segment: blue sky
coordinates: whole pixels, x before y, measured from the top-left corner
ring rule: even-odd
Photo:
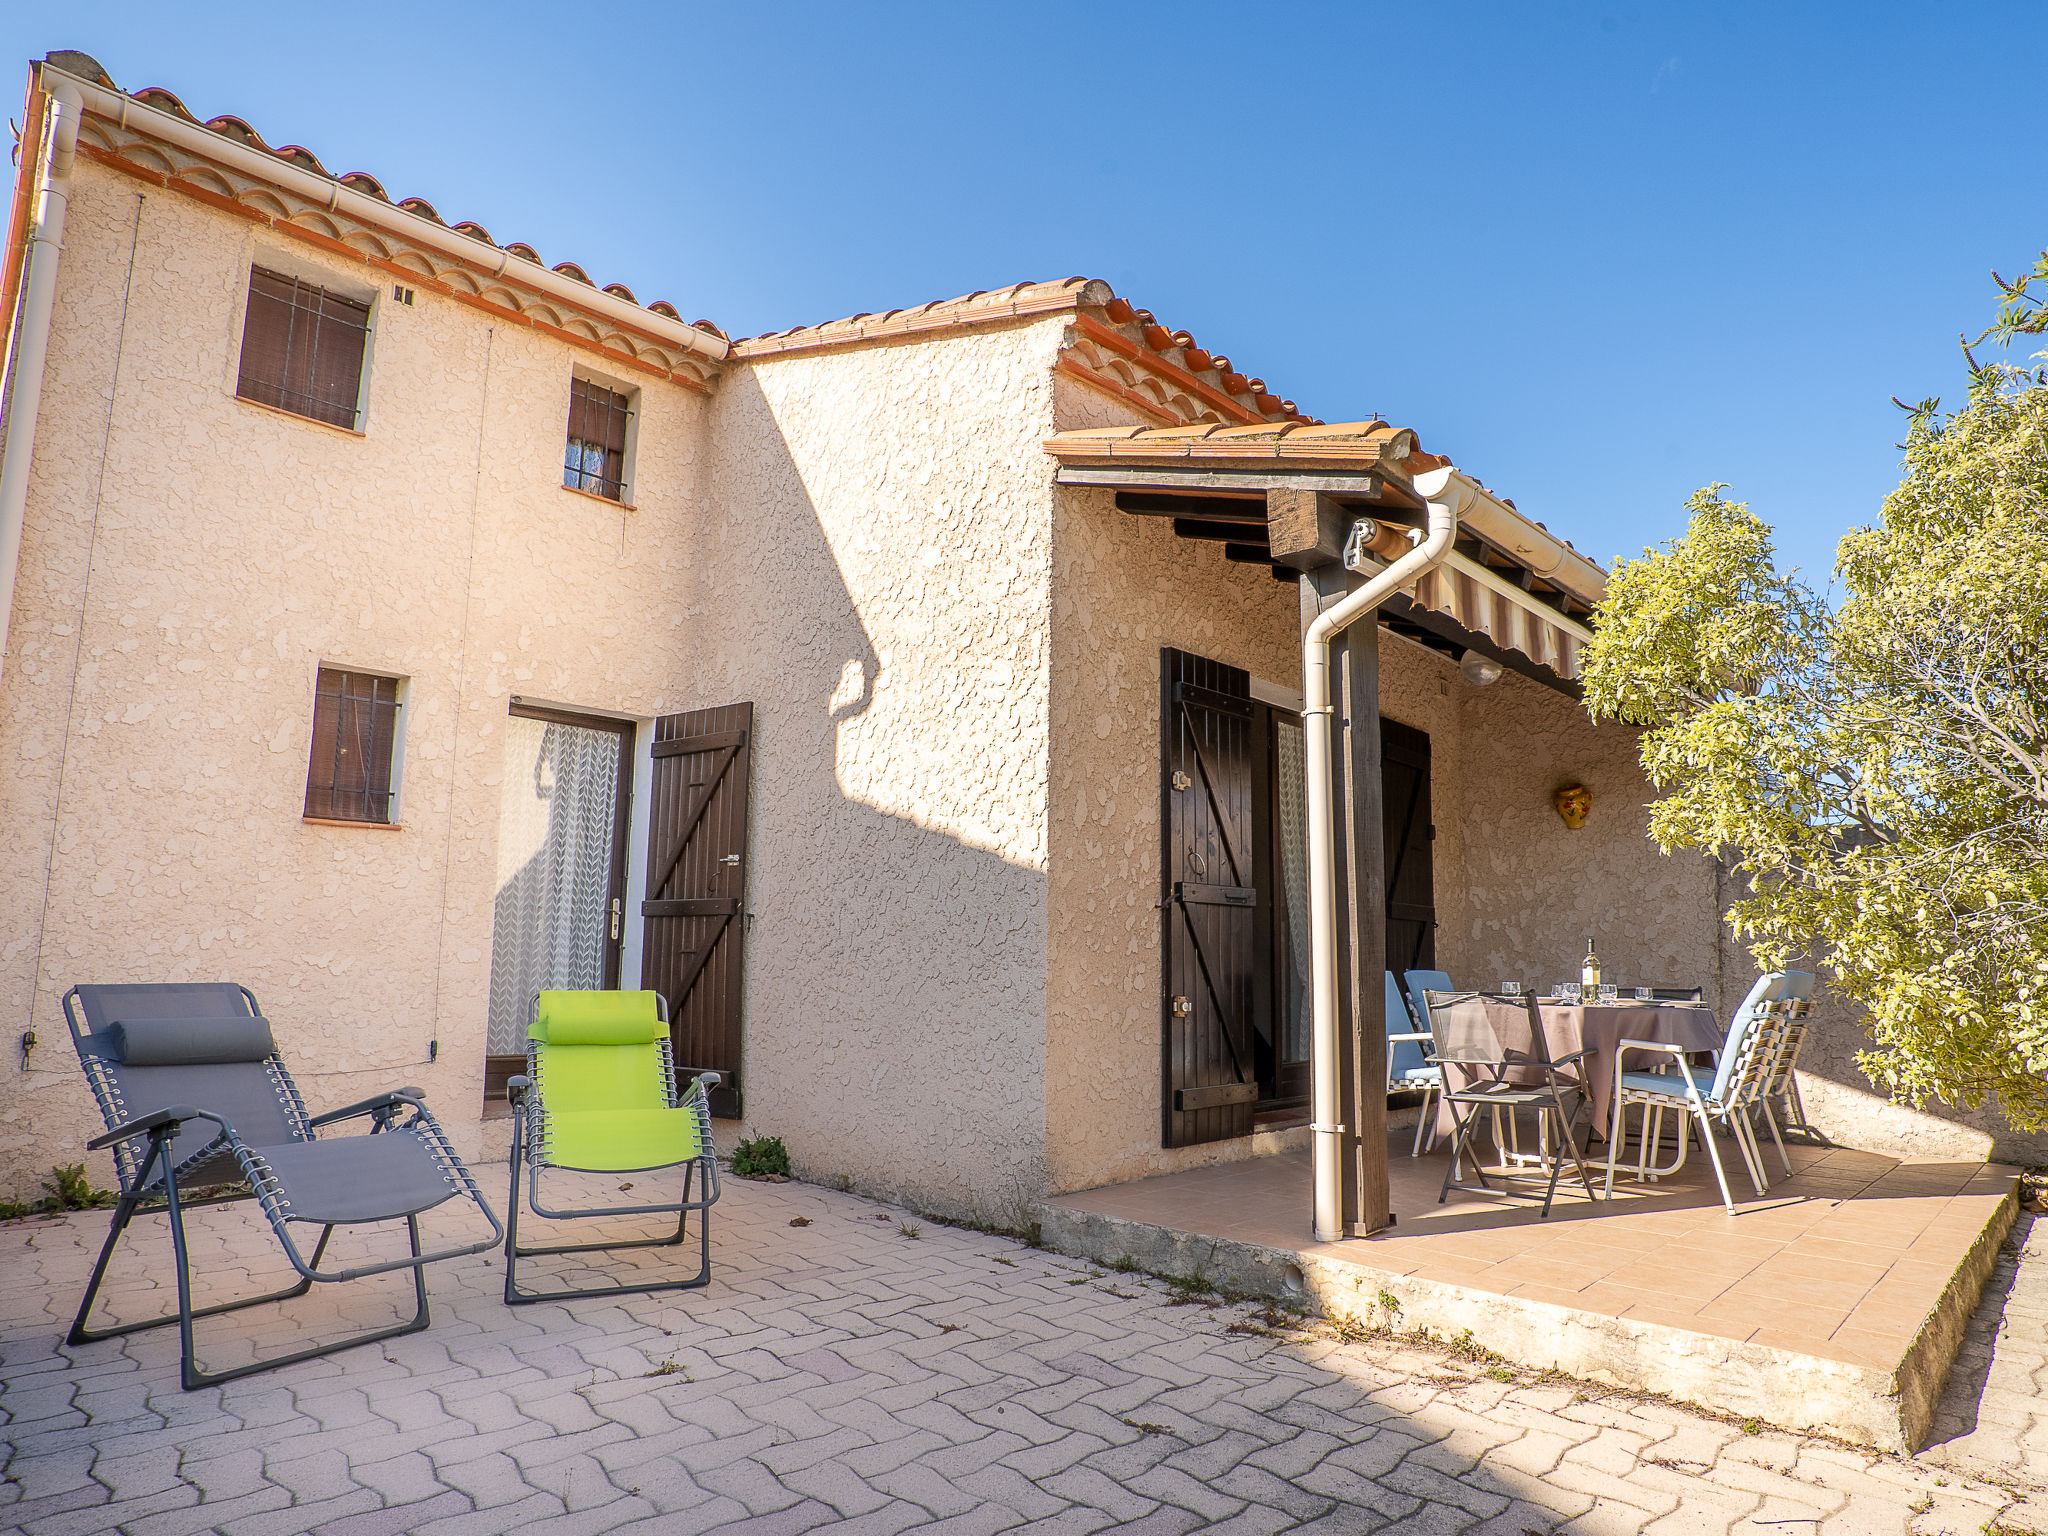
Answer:
[[[976,5],[183,6],[84,3],[0,12],[0,50],[23,64],[57,47],[92,52],[122,87],[169,86],[202,118],[224,112],[459,218],[746,334],[1032,279],[1094,275],[1324,419],[1386,415],[1603,561],[1678,532],[1688,492],[1719,479],[1779,528],[1783,557],[1824,578],[1839,532],[1874,517],[1896,474],[1900,398],[1959,392],[1955,335],[1990,318],[1989,270],[2023,268],[2048,240],[2048,98],[2011,61],[2048,57],[2048,7],[1890,4]]]

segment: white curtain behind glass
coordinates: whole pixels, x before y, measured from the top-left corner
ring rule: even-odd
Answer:
[[[599,989],[605,985],[605,953],[610,941],[610,897],[622,736],[617,733],[513,716],[507,719],[486,1054],[524,1054],[534,994],[543,989]]]
[[[1282,1024],[1281,1060],[1304,1061],[1310,1055],[1310,937],[1307,898],[1306,808],[1305,793],[1305,732],[1293,721],[1276,719],[1277,820],[1287,941],[1284,959],[1288,972]]]

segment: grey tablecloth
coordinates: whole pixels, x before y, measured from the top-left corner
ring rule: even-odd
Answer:
[[[1622,1038],[1667,1042],[1690,1052],[1719,1050],[1726,1035],[1709,1008],[1699,1005],[1620,1000],[1611,1005],[1574,1005],[1539,1003],[1547,1044],[1554,1060],[1588,1047],[1591,1053],[1577,1064],[1591,1095],[1594,1132],[1605,1138],[1610,1122],[1615,1047]],[[1648,1052],[1631,1052],[1627,1063],[1628,1071],[1649,1070],[1669,1060]],[[1452,1125],[1448,1104],[1439,1110],[1439,1130],[1447,1135]]]

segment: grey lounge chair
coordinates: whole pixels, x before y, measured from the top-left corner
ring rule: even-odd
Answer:
[[[187,1390],[423,1329],[429,1324],[424,1265],[493,1248],[503,1229],[415,1088],[404,1088],[311,1118],[249,990],[234,984],[77,985],[62,1000],[73,1041],[108,1128],[88,1146],[113,1148],[121,1188],[108,1235],[66,1342],[73,1346],[177,1322],[181,1330],[181,1384]],[[346,1281],[407,1268],[413,1271],[417,1312],[405,1323],[216,1372],[204,1371],[195,1359],[194,1320],[302,1295],[315,1283]],[[184,1217],[189,1191],[225,1184],[247,1184],[301,1280],[282,1291],[194,1309]],[[86,1324],[116,1243],[139,1210],[160,1208],[168,1215],[179,1301],[177,1314],[91,1331]],[[335,1226],[398,1220],[407,1222],[411,1255],[325,1273],[319,1268]],[[423,1254],[418,1216],[458,1195],[474,1201],[492,1225],[491,1238]],[[320,1128],[364,1116],[372,1121],[367,1135],[316,1140]],[[295,1223],[321,1228],[310,1258],[303,1255],[291,1231]]]

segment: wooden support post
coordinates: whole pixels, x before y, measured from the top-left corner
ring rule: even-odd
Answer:
[[[1331,496],[1311,490],[1291,487],[1277,487],[1267,490],[1267,533],[1271,560],[1308,572],[1341,560],[1344,541],[1351,519]],[[1334,565],[1340,579],[1346,574],[1341,565]]]
[[[1384,1006],[1386,890],[1377,621],[1367,614],[1340,635],[1332,649],[1333,771],[1338,813],[1336,877],[1340,1032],[1340,1122],[1343,1126],[1343,1226],[1353,1236],[1367,1235],[1391,1224],[1386,1101],[1386,1029]],[[1363,581],[1337,564],[1327,564],[1310,571],[1301,582],[1303,626]]]

